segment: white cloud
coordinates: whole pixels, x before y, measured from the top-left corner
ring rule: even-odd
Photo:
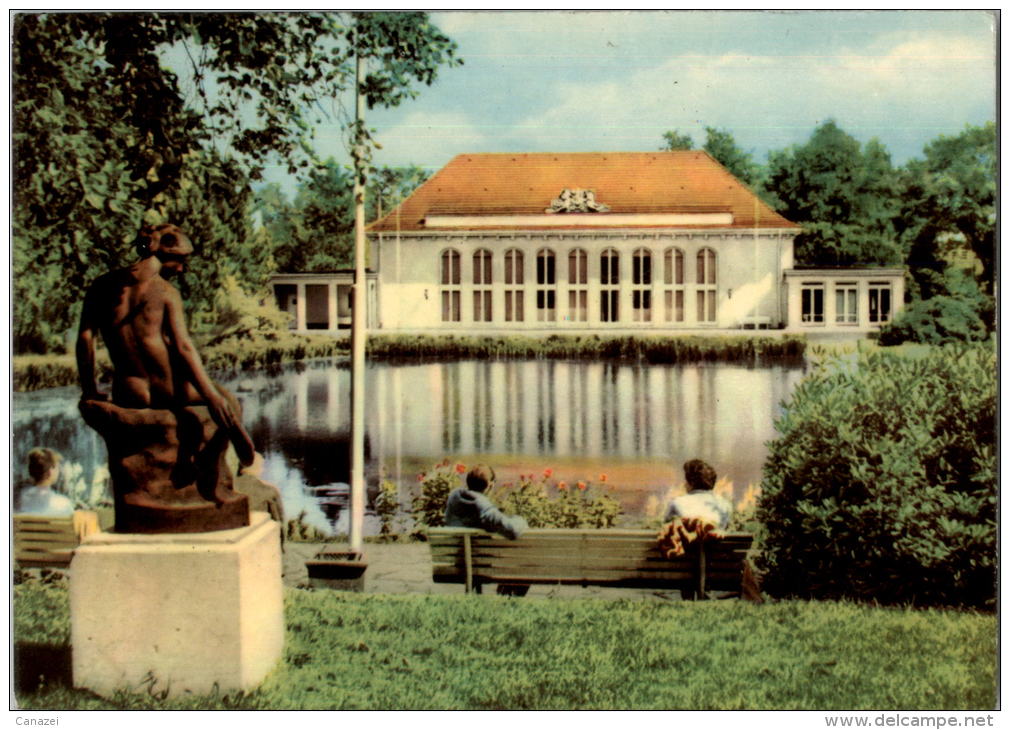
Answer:
[[[983,39],[935,34],[911,37],[904,35],[880,40],[864,49],[850,48],[822,55],[751,55],[732,53],[715,56],[693,53],[671,57],[659,64],[630,73],[623,81],[571,81],[560,84],[547,109],[530,114],[519,126],[542,136],[595,136],[608,149],[620,142],[639,138],[650,141],[645,150],[660,146],[662,131],[675,128],[694,135],[696,144],[703,143],[703,125],[729,128],[743,146],[778,146],[808,135],[811,126],[830,116],[851,132],[906,127],[960,127],[980,109],[993,104],[995,88],[992,47]]]

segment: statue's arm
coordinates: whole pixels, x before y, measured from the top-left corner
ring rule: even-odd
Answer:
[[[181,360],[189,371],[192,383],[209,407],[212,415],[218,424],[226,428],[234,427],[237,420],[229,404],[211,380],[205,369],[199,354],[189,335],[185,322],[184,310],[181,297],[175,287],[169,287],[166,303],[166,318],[169,335]]]
[[[79,380],[82,391],[82,400],[103,400],[106,396],[98,390],[95,365],[95,343],[98,331],[94,310],[93,294],[90,290],[86,295],[84,300],[76,345],[76,357]]]

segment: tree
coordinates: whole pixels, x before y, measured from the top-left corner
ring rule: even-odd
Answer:
[[[753,162],[752,155],[741,150],[737,145],[731,133],[726,130],[721,130],[711,127],[706,127],[706,141],[703,149],[718,161],[738,179],[749,186],[755,186],[759,179],[759,167]]]
[[[281,271],[327,271],[352,266],[354,218],[351,204],[353,193],[353,170],[330,159],[305,182],[299,185],[293,203],[289,203],[277,185],[267,186],[256,195],[256,209],[260,212],[275,268]],[[427,178],[428,173],[415,165],[402,168],[379,168],[370,175],[366,199],[369,204],[368,219],[374,220],[388,212]]]
[[[428,179],[431,173],[415,165],[405,167],[391,168],[385,167],[374,170],[369,179],[369,187],[366,199],[371,205],[370,209],[369,220],[376,220],[385,215]]]
[[[803,226],[803,232],[797,236],[795,254],[798,263],[813,265],[899,265],[905,259],[894,225],[899,212],[896,175],[885,148],[874,139],[861,148],[859,142],[839,128],[833,120],[828,120],[816,128],[807,144],[769,154],[767,189],[779,200],[778,211],[788,219]]]
[[[977,259],[980,270],[978,279],[984,293],[992,295],[995,275],[996,178],[996,132],[994,123],[989,122],[980,127],[968,125],[962,133],[953,137],[942,136],[926,145],[923,159],[912,159],[902,171],[904,200],[901,213],[902,228],[909,247],[909,265],[920,290],[921,298],[950,294],[946,269],[969,253]]]
[[[663,137],[666,141],[666,146],[660,149],[667,151],[684,150],[689,150],[694,148],[693,139],[688,135],[679,133],[675,130],[664,132]]]
[[[133,237],[143,220],[153,221],[180,198],[187,181],[206,181],[207,166],[217,164],[231,182],[209,196],[218,202],[204,211],[241,209],[249,194],[242,183],[257,180],[272,155],[286,162],[290,173],[319,167],[311,141],[315,125],[324,120],[353,124],[339,116],[339,97],[354,85],[354,58],[358,52],[372,59],[364,88],[369,105],[394,106],[416,94],[414,84],[431,84],[440,66],[456,64],[455,45],[420,13],[42,13],[16,15],[13,40],[14,126],[14,324],[15,348],[40,350],[56,346],[60,334],[72,326],[74,305],[87,282],[101,271],[128,261]],[[164,68],[163,59],[171,51],[187,61],[175,71]],[[210,240],[206,246],[227,257],[232,241]],[[370,141],[367,129],[355,129],[355,136]],[[229,203],[219,196],[229,189],[234,196]]]

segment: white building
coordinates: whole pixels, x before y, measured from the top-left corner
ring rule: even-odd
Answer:
[[[445,332],[479,329],[488,332],[589,330],[611,332],[701,330],[765,326],[800,331],[811,329],[869,331],[888,321],[904,300],[902,269],[794,269],[793,238],[801,230],[771,209],[704,151],[638,153],[476,154],[458,156],[368,230],[375,270],[369,275],[370,327],[376,329]],[[333,329],[349,316],[338,275],[288,275],[273,278],[278,297],[299,313],[296,329]]]

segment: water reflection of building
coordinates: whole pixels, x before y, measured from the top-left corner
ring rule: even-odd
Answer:
[[[740,462],[740,451],[763,450],[763,442],[772,436],[771,422],[797,375],[796,371],[724,366],[691,367],[538,361],[465,361],[386,369],[374,373],[374,386],[381,394],[370,439],[385,464],[408,457],[439,458],[461,454],[528,455],[660,460],[697,456],[725,463]]]

